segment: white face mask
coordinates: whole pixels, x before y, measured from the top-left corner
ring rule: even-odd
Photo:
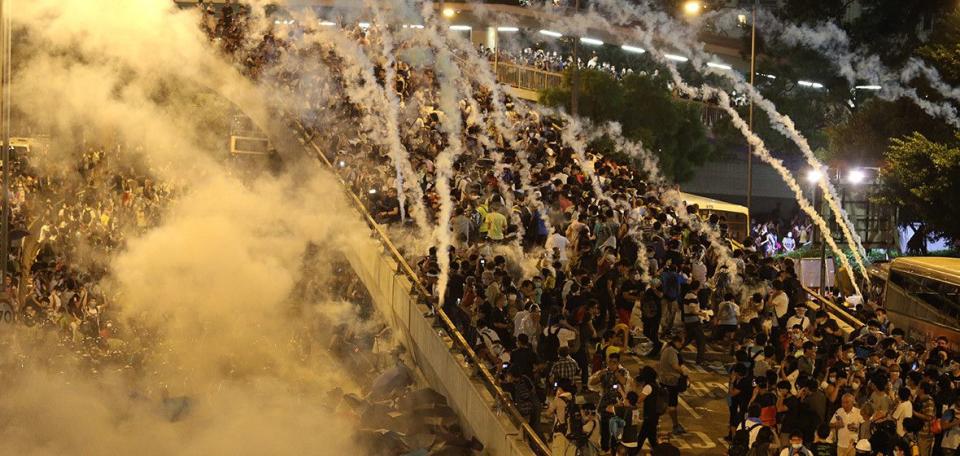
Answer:
[[[853,382],[855,383],[851,383],[851,388],[855,390],[859,389],[860,385],[859,383]]]
[[[791,444],[792,449],[797,450],[799,450],[804,445],[800,444]]]

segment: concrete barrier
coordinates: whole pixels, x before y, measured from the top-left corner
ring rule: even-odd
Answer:
[[[411,284],[404,273],[399,273],[398,265],[377,242],[371,240],[369,248],[355,249],[345,252],[347,259],[368,290],[379,312],[402,338],[402,342],[407,348],[430,385],[446,396],[449,404],[459,415],[466,428],[467,434],[480,440],[490,455],[534,455],[533,451],[522,438],[520,430],[500,409],[494,397],[473,373],[476,369],[468,366],[463,357],[451,351],[452,341],[434,326],[433,319],[423,316],[428,307],[417,303],[411,295]]]

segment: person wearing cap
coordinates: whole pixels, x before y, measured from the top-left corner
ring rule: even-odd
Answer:
[[[792,328],[796,325],[799,324],[804,332],[808,332],[811,327],[811,322],[810,317],[806,316],[807,310],[806,306],[802,305],[797,305],[794,310],[795,310],[795,314],[788,319],[786,323],[786,328]]]
[[[860,439],[856,444],[854,448],[856,456],[872,456],[872,446],[869,440],[865,439]]]

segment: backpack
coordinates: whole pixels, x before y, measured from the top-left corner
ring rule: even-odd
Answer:
[[[748,427],[742,427],[736,430],[731,444],[728,451],[728,456],[746,456],[750,450],[750,433],[758,427],[763,427],[763,424],[754,424]]]
[[[558,352],[560,345],[558,334],[561,329],[558,325],[555,331],[551,331],[549,327],[547,329],[547,333],[539,343],[539,349],[541,358],[546,361],[551,362],[556,361],[558,357]]]

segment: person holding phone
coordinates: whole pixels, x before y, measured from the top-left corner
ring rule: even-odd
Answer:
[[[830,422],[830,426],[836,432],[837,456],[856,456],[856,445],[859,438],[860,428],[864,421],[859,409],[854,406],[855,400],[852,394],[848,393],[843,395],[842,400],[842,407],[837,410]]]

